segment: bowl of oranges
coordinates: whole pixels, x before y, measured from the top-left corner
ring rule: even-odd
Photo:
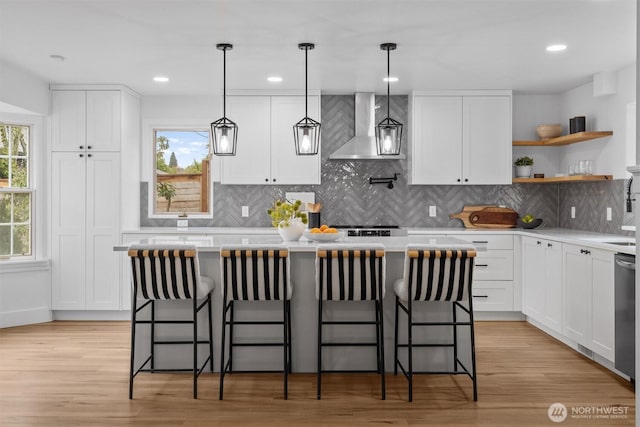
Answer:
[[[346,232],[342,231],[339,231],[335,228],[330,227],[324,224],[319,227],[315,227],[304,231],[303,236],[310,240],[320,242],[324,242],[335,241],[344,237]]]

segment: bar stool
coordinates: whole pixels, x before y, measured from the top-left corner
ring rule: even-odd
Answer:
[[[405,252],[404,271],[403,277],[394,283],[394,291],[396,295],[394,352],[394,375],[397,375],[398,365],[408,380],[408,399],[411,403],[413,396],[413,374],[467,374],[472,380],[474,401],[477,401],[477,391],[472,296],[471,289],[472,285],[475,251],[472,245],[464,245],[436,247],[432,245],[408,245]],[[453,349],[453,371],[422,371],[418,372],[413,370],[413,347],[448,347]],[[452,322],[418,322],[413,319],[413,310],[418,303],[435,301],[452,303]],[[413,327],[433,327],[452,326],[453,342],[444,344],[426,343],[414,343],[412,339]],[[470,330],[471,358],[471,372],[458,358],[458,326],[468,326]],[[407,314],[407,343],[398,343],[399,319],[399,308]],[[398,359],[398,348],[408,348],[408,367],[403,366]],[[457,308],[467,313],[469,321],[457,321]],[[467,308],[461,303],[467,300]]]
[[[385,292],[385,251],[383,245],[374,245],[323,244],[317,246],[316,255],[316,296],[318,300],[317,365],[317,399],[321,400],[321,383],[322,373],[337,372],[376,372],[380,374],[381,386],[381,399],[385,399],[384,345],[383,316],[383,300]],[[330,347],[375,346],[377,352],[376,356],[377,366],[375,370],[358,370],[354,371],[326,370],[322,368],[322,348]],[[375,320],[324,320],[323,305],[331,301],[358,301],[363,302],[372,301],[375,313]],[[362,343],[328,342],[323,341],[322,333],[324,325],[374,325],[376,333],[376,343],[366,342]]]
[[[132,297],[131,345],[130,362],[129,399],[133,399],[133,389],[134,377],[141,372],[193,371],[193,397],[197,400],[197,381],[208,362],[213,372],[213,346],[211,292],[215,285],[211,278],[200,276],[196,246],[181,245],[177,246],[132,245],[127,253],[131,259],[133,288]],[[191,368],[183,369],[155,369],[155,345],[188,345],[193,346],[193,364]],[[155,300],[192,300],[192,318],[188,320],[157,320],[155,314]],[[168,341],[156,339],[155,328],[156,324],[193,324],[193,337],[189,340],[174,340]],[[138,369],[134,371],[136,328],[138,324],[150,324],[150,354]],[[206,306],[208,310],[208,341],[199,340],[197,314]],[[200,367],[198,367],[198,344],[208,344],[209,355]],[[150,320],[138,320],[138,313],[149,305],[150,308]],[[137,301],[144,301],[140,306]],[[149,369],[144,367],[150,363]],[[198,305],[198,299],[203,301]]]
[[[253,246],[240,246],[220,247],[223,304],[222,321],[222,338],[220,362],[220,384],[219,399],[223,400],[224,378],[227,372],[275,372],[273,371],[241,371],[233,370],[233,347],[268,347],[283,346],[283,364],[284,400],[288,399],[288,375],[291,371],[291,312],[290,301],[292,290],[290,279],[289,253],[287,249],[281,246]],[[282,320],[238,320],[233,317],[236,303],[246,301],[282,301]],[[234,327],[246,325],[283,325],[283,337],[281,342],[234,342]],[[227,326],[229,330],[228,362],[225,356],[227,348],[226,332]]]

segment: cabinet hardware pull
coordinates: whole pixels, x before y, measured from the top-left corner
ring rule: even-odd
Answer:
[[[488,295],[473,295],[473,298],[488,298]]]
[[[472,243],[483,244],[488,244],[488,241],[479,241],[473,240]]]
[[[488,264],[475,264],[476,267],[488,267]]]
[[[537,241],[537,245],[541,245],[541,241]]]
[[[547,243],[547,247],[552,247],[554,246],[550,243]]]
[[[466,182],[470,181],[466,178],[463,180]]]
[[[81,145],[80,147],[79,145],[79,149],[83,149],[85,147]]]
[[[90,154],[88,154],[87,157],[92,157],[92,155]]]
[[[91,146],[87,146],[87,149],[91,149],[93,147]]]
[[[274,182],[276,182],[276,179],[274,178],[271,180]]]
[[[79,154],[79,157],[82,158],[83,156],[83,154]]]
[[[265,178],[265,182],[268,182],[268,178]]]
[[[457,179],[457,182],[461,182],[461,179]]]

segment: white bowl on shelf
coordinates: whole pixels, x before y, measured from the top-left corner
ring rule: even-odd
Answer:
[[[339,231],[336,233],[312,233],[308,230],[304,230],[303,236],[309,240],[320,242],[326,242],[337,241],[345,236],[345,231]]]

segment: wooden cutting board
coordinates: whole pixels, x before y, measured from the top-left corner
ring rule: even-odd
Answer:
[[[476,227],[489,228],[511,228],[516,226],[518,216],[517,212],[509,208],[497,207],[488,207],[486,208],[472,212],[469,217],[469,220],[472,225]]]
[[[488,207],[498,207],[494,205],[466,205],[461,212],[452,214],[450,214],[450,219],[460,219],[463,223],[466,228],[476,228],[469,220],[471,213],[481,210]]]

